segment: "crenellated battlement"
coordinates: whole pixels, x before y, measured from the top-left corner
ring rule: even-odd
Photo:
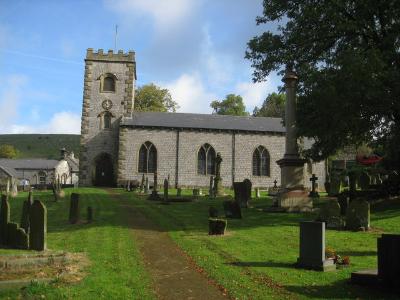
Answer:
[[[107,50],[109,51],[105,53],[103,49],[98,49],[97,52],[94,52],[93,48],[88,48],[87,50],[86,59],[84,60],[95,61],[102,61],[123,62],[130,62],[134,63],[135,61],[135,52],[133,51],[129,51],[128,53],[124,53],[123,50],[118,50],[117,54],[116,52],[115,54],[113,50]]]

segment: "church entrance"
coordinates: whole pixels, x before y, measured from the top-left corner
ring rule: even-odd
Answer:
[[[95,180],[94,184],[97,186],[113,186],[114,184],[114,180],[113,165],[111,156],[109,154],[103,153],[98,156],[95,161]]]

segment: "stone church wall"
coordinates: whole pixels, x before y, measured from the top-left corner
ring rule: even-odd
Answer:
[[[197,155],[200,147],[206,143],[210,144],[216,152],[220,152],[223,160],[221,167],[221,174],[223,181],[223,185],[228,187],[232,185],[233,180],[238,181],[248,178],[252,181],[254,186],[267,187],[273,186],[275,178],[280,184],[280,169],[275,161],[283,157],[285,140],[284,135],[240,133],[184,130],[152,129],[146,129],[122,127],[120,133],[118,177],[118,182],[122,183],[126,180],[141,180],[143,174],[138,172],[138,166],[139,150],[142,144],[148,141],[154,144],[157,149],[158,184],[162,184],[163,180],[170,175],[170,186],[175,186],[176,182],[181,186],[190,187],[199,186],[208,187],[210,176],[197,174]],[[260,177],[252,175],[252,156],[255,149],[260,145],[264,146],[270,152],[270,162],[271,176],[264,176]],[[153,182],[153,174],[145,174],[151,183]]]

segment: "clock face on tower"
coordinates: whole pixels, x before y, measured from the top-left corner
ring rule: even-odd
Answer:
[[[106,110],[107,110],[111,109],[113,104],[112,104],[111,100],[104,100],[102,103],[102,107]]]

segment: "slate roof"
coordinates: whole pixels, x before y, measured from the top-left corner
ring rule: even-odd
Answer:
[[[267,132],[281,133],[285,133],[285,129],[282,125],[281,118],[251,117],[249,116],[237,116],[210,114],[175,113],[155,112],[136,112],[130,117],[121,119],[121,126],[146,127],[176,128],[191,129],[223,130],[230,131],[240,131]]]
[[[0,159],[0,165],[9,169],[54,169],[60,161],[56,160],[40,159],[35,159],[34,158],[30,159]]]

